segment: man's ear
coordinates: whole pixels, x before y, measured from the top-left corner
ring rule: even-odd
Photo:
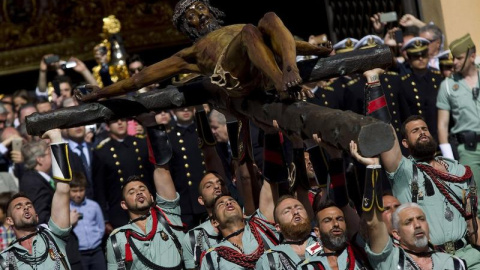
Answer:
[[[408,145],[406,139],[402,139],[402,143],[403,147],[406,147],[404,148],[408,149]]]
[[[320,231],[318,227],[314,227],[314,230],[313,228],[315,235],[316,233],[317,238],[320,238]]]
[[[398,231],[394,229],[393,231],[392,229],[392,236],[398,241],[400,241],[401,237],[398,232]]]
[[[127,210],[128,210],[128,208],[125,201],[123,200],[122,199],[121,204],[122,209]]]
[[[203,196],[199,196],[197,199],[199,204],[203,206],[205,205],[203,198]]]
[[[281,231],[280,227],[278,223],[275,223],[275,227],[277,231],[277,232],[281,233]]]
[[[10,217],[6,217],[6,223],[10,226],[14,226],[14,223],[12,218]]]
[[[217,228],[218,229],[219,224],[217,220],[216,219],[212,219],[211,222],[213,227]]]

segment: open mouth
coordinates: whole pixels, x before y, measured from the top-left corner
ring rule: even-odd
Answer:
[[[33,216],[28,212],[25,212],[23,216],[25,217],[23,218],[29,219]]]
[[[230,205],[226,207],[227,212],[228,211],[232,211],[235,210],[235,207],[232,205]]]
[[[137,196],[136,201],[140,202],[141,203],[145,202],[146,198],[145,197],[140,195],[141,196]]]
[[[343,230],[339,229],[333,229],[332,232],[332,234],[338,236],[343,234]]]

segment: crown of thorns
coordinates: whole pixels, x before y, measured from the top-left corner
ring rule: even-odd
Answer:
[[[190,7],[193,3],[198,2],[202,2],[206,4],[207,5],[209,5],[209,0],[184,0],[182,1],[181,1],[176,4],[172,20],[175,26],[178,26],[179,22],[180,24],[180,19],[183,15],[188,7]]]

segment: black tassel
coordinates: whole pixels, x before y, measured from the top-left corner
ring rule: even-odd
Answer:
[[[425,176],[425,180],[424,185],[427,197],[428,195],[429,197],[434,195],[435,193],[433,185],[431,181],[432,181],[431,179]]]

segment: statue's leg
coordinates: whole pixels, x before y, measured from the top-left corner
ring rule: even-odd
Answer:
[[[299,71],[296,64],[296,50],[294,38],[289,30],[285,26],[279,17],[274,12],[270,12],[265,14],[263,18],[259,21],[258,28],[261,32],[261,33],[270,38],[273,51],[280,57],[282,61],[283,80],[284,90],[285,88],[297,85],[302,81],[299,74]]]
[[[283,91],[287,89],[283,82],[283,75],[275,59],[275,57],[271,49],[264,43],[263,36],[259,29],[251,24],[246,24],[236,38],[231,41],[226,52],[224,63],[225,69],[231,71],[237,78],[248,78],[251,74],[251,65],[255,66],[261,72],[272,81],[276,89],[280,91]],[[258,78],[250,78],[254,80]]]

